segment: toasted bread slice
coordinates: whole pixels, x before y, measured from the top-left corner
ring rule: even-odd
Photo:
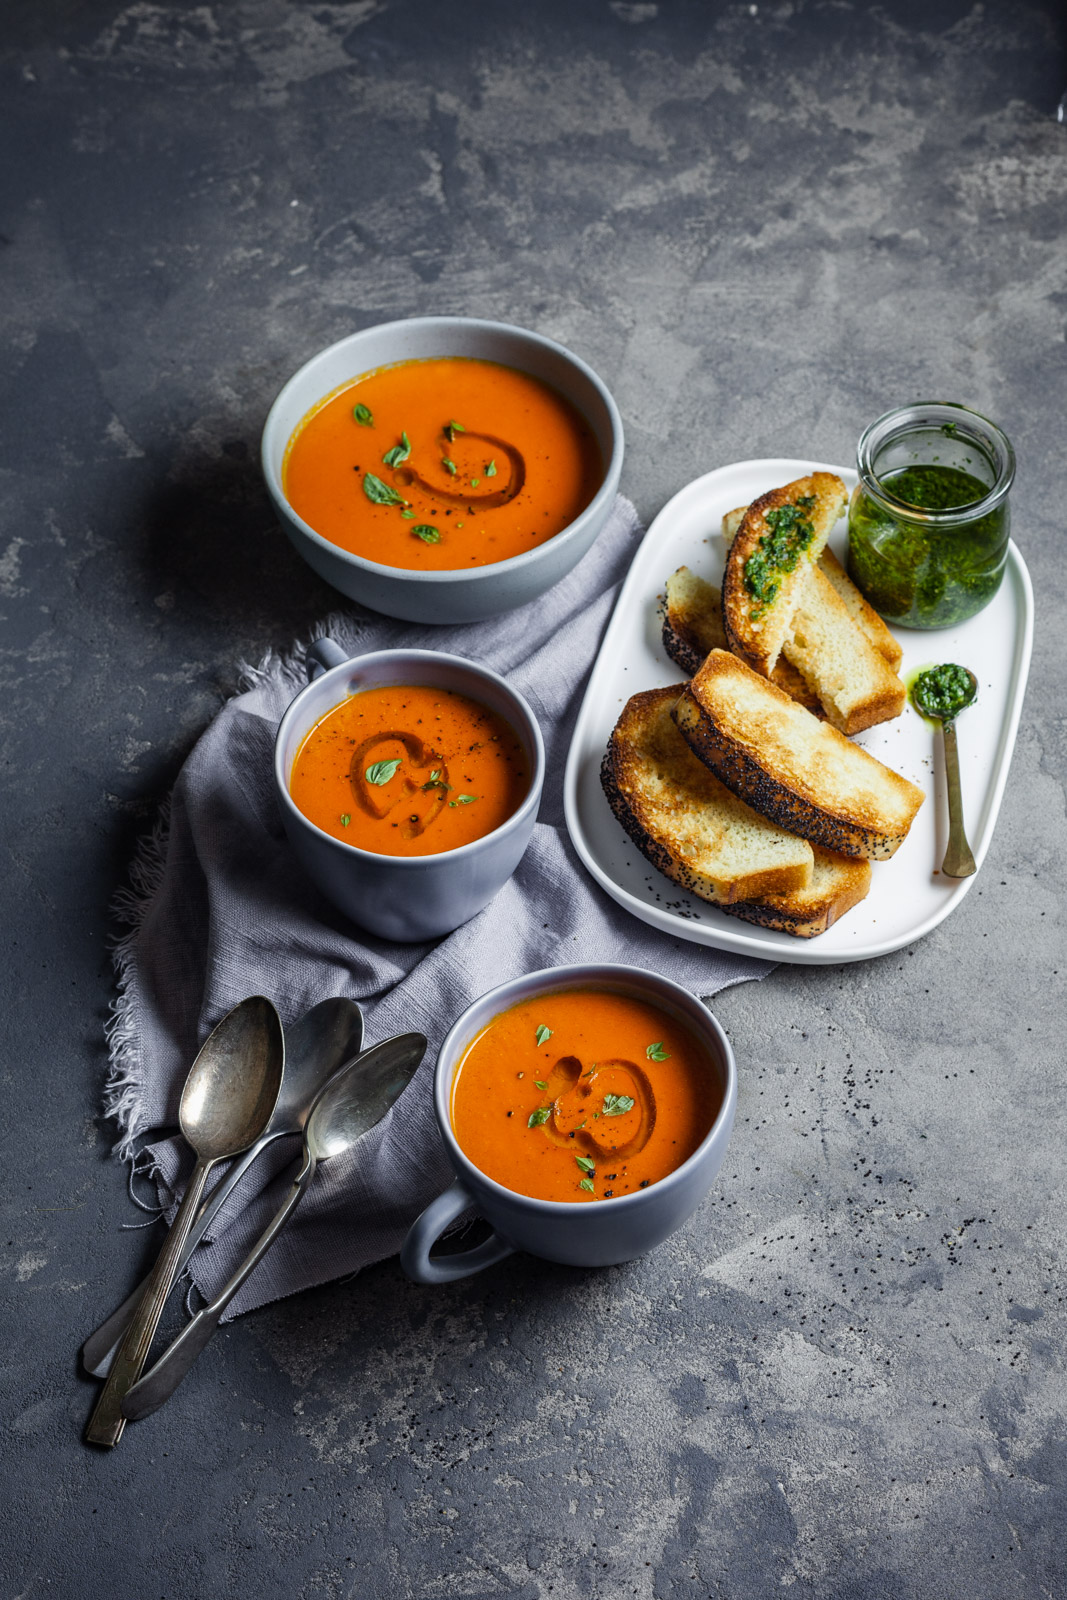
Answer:
[[[852,743],[828,723],[822,723],[731,653],[713,650],[682,693],[674,712],[675,721],[693,752],[737,795],[786,830],[847,856],[885,860],[898,849],[924,799],[923,791]]]
[[[906,700],[906,688],[894,670],[901,658],[901,649],[884,623],[861,596],[831,551],[825,547],[800,593],[780,659],[770,677],[783,688],[779,673],[784,660],[799,672],[808,689],[807,705],[813,697],[835,727],[849,736],[902,713]],[[723,534],[728,543],[735,537],[745,512],[736,510],[723,517]]]
[[[769,894],[790,895],[806,888],[813,875],[814,855],[810,845],[769,822],[732,794],[691,752],[670,717],[679,692],[677,685],[636,693],[623,709],[602,762],[601,780],[608,802],[624,829],[653,866],[688,892],[718,904],[760,899]]]
[[[903,653],[900,644],[878,613],[870,605],[849,577],[845,569],[828,547],[824,547],[816,566],[832,585],[846,606],[853,621],[861,628],[875,648],[895,671],[899,668]],[[725,543],[731,545],[748,509],[741,506],[725,514],[722,520],[722,531]]]
[[[688,676],[693,676],[711,649],[728,647],[722,622],[721,591],[695,574],[687,566],[682,566],[667,579],[662,635],[663,644],[667,653]]]
[[[761,675],[769,678],[791,629],[794,610],[832,530],[845,508],[847,495],[842,480],[833,474],[817,472],[759,497],[749,507],[728,552],[723,583],[723,623],[730,649]]]
[[[853,621],[863,632],[877,651],[894,671],[899,669],[903,654],[902,647],[878,613],[869,604],[832,551],[824,548],[818,563],[818,569],[830,583],[847,609]]]
[[[682,566],[667,580],[662,635],[665,651],[688,676],[693,676],[711,649],[727,647],[722,621],[721,591]],[[781,659],[775,667],[772,678],[785,692],[817,714],[821,714],[821,703],[801,672],[786,659]]]
[[[806,678],[833,726],[847,736],[900,715],[906,702],[906,687],[851,616],[848,608],[819,566],[812,569],[792,616],[791,630],[783,645],[784,658]]]
[[[847,858],[816,846],[814,850],[814,869],[811,883],[807,888],[784,895],[770,895],[758,900],[734,902],[722,908],[729,914],[770,929],[803,938],[812,938],[824,932],[865,897],[870,889],[872,870],[870,861]]]

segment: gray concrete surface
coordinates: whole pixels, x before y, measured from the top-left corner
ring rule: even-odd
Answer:
[[[1059,1600],[1067,1590],[1063,1244],[1064,497],[1067,130],[1053,116],[1067,79],[1063,9],[1056,3],[571,3],[433,5],[414,0],[308,4],[8,0],[0,20],[0,566],[4,939],[0,1597],[522,1597],[746,1600],[786,1592],[819,1600]],[[145,1263],[154,1235],[120,1231],[135,1219],[100,1119],[110,896],[187,750],[247,658],[291,639],[334,603],[275,530],[254,460],[269,398],[304,356],[357,325],[436,310],[505,317],[563,339],[613,386],[629,430],[624,486],[647,517],[698,471],[742,457],[781,454],[847,461],[865,421],[914,394],[962,398],[999,419],[1019,449],[1015,526],[1039,595],[1034,670],[1003,812],[984,876],[956,915],[916,948],[859,968],[792,968],[721,997],[742,1070],[738,1131],[714,1198],[667,1248],[624,1269],[580,1275],[521,1259],[447,1290],[410,1287],[393,1262],[225,1329],[175,1402],[104,1457],[79,1442],[94,1390],[75,1374],[76,1346]]]

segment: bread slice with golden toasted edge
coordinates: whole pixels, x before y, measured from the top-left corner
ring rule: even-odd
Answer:
[[[722,622],[721,593],[717,588],[695,574],[687,566],[681,566],[667,579],[662,631],[662,641],[667,654],[689,676],[693,676],[711,649],[728,647]]]
[[[769,676],[783,688],[779,673],[784,661],[798,671],[810,693],[805,705],[813,697],[833,725],[848,736],[900,715],[906,702],[906,688],[894,670],[901,657],[901,649],[879,616],[872,610],[829,550],[824,548],[800,592],[788,633],[782,644],[782,656]],[[744,512],[733,511],[723,518],[724,539],[735,538]],[[889,642],[896,661],[891,665],[881,644],[883,635]]]
[[[817,719],[731,653],[713,650],[685,688],[674,710],[675,721],[694,754],[741,799],[786,830],[847,856],[887,860],[902,843],[924,798],[923,791],[849,740],[832,726]]]
[[[872,868],[869,861],[849,858],[815,846],[814,851],[814,869],[811,883],[804,889],[747,901],[736,901],[721,908],[729,914],[772,930],[783,932],[802,938],[819,936],[867,896],[871,884]]]
[[[819,566],[812,569],[793,614],[790,633],[783,645],[784,659],[794,666],[811,686],[831,724],[848,736],[900,715],[906,703],[906,687],[851,616],[848,608]]]
[[[697,671],[711,649],[727,647],[722,621],[721,591],[683,566],[667,579],[662,638],[666,653],[690,677]],[[821,703],[801,672],[786,659],[780,659],[772,674],[772,680],[789,695],[818,715],[822,714]]]
[[[847,498],[844,482],[834,474],[815,472],[756,499],[748,508],[728,552],[723,581],[723,622],[729,648],[764,676],[769,678],[789,634],[794,610],[833,527],[845,510]]]
[[[828,580],[847,609],[853,621],[863,632],[877,651],[894,671],[899,669],[903,653],[901,645],[881,617],[867,601],[848,575],[845,569],[831,550],[824,549],[819,559],[817,570]]]
[[[679,692],[677,685],[636,693],[625,705],[613,732],[601,767],[601,782],[610,807],[630,838],[657,870],[694,895],[720,905],[801,891],[811,882],[815,856],[809,843],[785,832],[738,799],[692,753],[670,717]]]
[[[898,641],[880,616],[865,599],[835,555],[828,547],[824,547],[816,566],[829,581],[847,608],[852,619],[867,636],[871,643],[895,671],[899,668],[903,652]],[[725,514],[722,520],[722,533],[726,544],[731,545],[744,518],[747,508],[741,506]]]

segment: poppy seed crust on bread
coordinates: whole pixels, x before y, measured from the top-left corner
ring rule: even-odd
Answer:
[[[637,693],[626,703],[614,730],[601,767],[601,782],[610,807],[633,842],[659,871],[690,893],[719,905],[805,889],[814,871],[814,853],[809,843],[787,833],[740,801],[690,751],[670,716],[680,690],[677,685]]]
[[[875,860],[892,856],[905,837],[924,798],[923,791],[855,745],[829,724],[817,719],[731,653],[712,650],[696,676],[686,685],[672,715],[693,753],[741,799],[788,831],[841,854]]]
[[[785,932],[797,937],[812,938],[824,933],[869,893],[873,868],[868,860],[844,857],[816,846],[814,850],[814,868],[812,880],[808,887],[788,895],[773,895],[757,901],[735,902],[722,908],[727,913],[774,931]]]

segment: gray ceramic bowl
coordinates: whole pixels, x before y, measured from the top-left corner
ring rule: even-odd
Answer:
[[[332,640],[322,639],[308,650],[309,683],[296,697],[280,721],[274,752],[275,787],[286,833],[302,865],[323,894],[359,926],[385,939],[409,942],[427,940],[452,931],[480,911],[512,875],[529,842],[536,819],[545,771],[544,745],[538,724],[526,700],[490,669],[447,653],[418,650],[386,650],[349,659]],[[505,717],[523,743],[531,775],[530,790],[519,809],[488,836],[438,855],[403,857],[380,855],[352,846],[323,832],[297,808],[289,792],[289,775],[302,742],[313,726],[347,696],[366,689],[399,684],[416,684],[447,689],[469,696]]]
[[[263,432],[261,460],[267,487],[287,536],[311,567],[331,585],[362,604],[396,618],[425,623],[455,623],[479,620],[534,600],[566,575],[586,552],[607,520],[618,488],[623,456],[623,430],[618,408],[604,384],[586,364],[555,341],[507,324],[454,317],[422,317],[375,326],[349,336],[311,358],[286,384],[271,407]],[[419,572],[385,566],[343,550],[315,532],[288,504],[281,484],[285,450],[297,425],[320,400],[359,375],[399,361],[449,356],[486,359],[524,371],[551,385],[575,405],[591,426],[605,464],[605,477],[594,499],[566,529],[529,552],[474,570]]]
[[[422,1213],[410,1230],[400,1256],[406,1275],[423,1283],[440,1283],[467,1276],[518,1250],[569,1265],[597,1267],[629,1260],[660,1244],[692,1214],[708,1192],[724,1158],[735,1115],[737,1088],[734,1055],[720,1024],[696,996],[663,976],[640,968],[611,964],[584,964],[544,970],[505,983],[474,1002],[453,1026],[440,1050],[435,1072],[434,1101],[439,1128],[457,1180]],[[717,1118],[703,1142],[683,1165],[649,1188],[615,1198],[575,1203],[540,1200],[508,1189],[482,1173],[463,1152],[453,1133],[450,1112],[453,1079],[469,1044],[496,1014],[534,995],[588,987],[607,988],[658,1005],[689,1025],[709,1049],[719,1074],[723,1097]],[[435,1258],[429,1254],[435,1239],[472,1206],[494,1226],[494,1235],[473,1249]]]

